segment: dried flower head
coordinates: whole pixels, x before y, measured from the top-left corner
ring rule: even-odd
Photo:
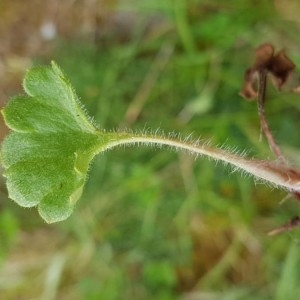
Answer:
[[[286,84],[289,78],[294,75],[295,65],[291,59],[287,56],[284,50],[282,50],[275,54],[275,51],[273,45],[267,43],[260,46],[256,49],[255,54],[255,60],[251,68],[247,69],[245,73],[243,86],[240,95],[247,100],[252,100],[256,99],[258,95],[258,90],[257,85],[258,77],[260,72],[266,72],[271,75],[272,81],[275,87],[279,90]],[[297,92],[297,88],[294,86],[292,90]]]

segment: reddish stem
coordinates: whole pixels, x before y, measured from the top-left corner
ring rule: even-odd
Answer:
[[[266,138],[268,143],[271,150],[278,159],[282,163],[286,164],[286,161],[283,155],[272,134],[269,127],[268,123],[266,119],[265,108],[266,91],[267,81],[267,71],[268,70],[264,69],[259,72],[258,97],[258,112],[260,120],[261,126],[261,128]]]
[[[258,94],[258,98],[257,102],[258,108],[258,112],[260,120],[261,128],[266,138],[270,148],[273,153],[279,161],[283,166],[287,167],[287,162],[282,153],[272,134],[267,121],[265,111],[266,88],[267,86],[267,76],[268,72],[266,69],[262,69],[259,73]],[[297,216],[292,218],[289,222],[269,232],[269,235],[274,235],[289,231],[294,229],[300,227],[300,218]],[[300,201],[300,193],[296,192],[291,192],[297,201]]]

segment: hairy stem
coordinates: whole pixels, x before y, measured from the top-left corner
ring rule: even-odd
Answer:
[[[275,162],[252,159],[248,159],[220,148],[215,148],[211,147],[206,143],[200,143],[200,141],[181,140],[181,139],[168,138],[162,135],[154,134],[137,134],[122,132],[124,133],[118,133],[105,133],[106,144],[98,150],[101,152],[120,146],[136,146],[140,145],[161,147],[164,146],[177,151],[184,151],[196,156],[205,156],[224,163],[229,164],[234,167],[234,170],[241,170],[257,178],[268,182],[273,185],[281,187],[290,191],[300,192],[300,172],[296,170],[284,167]],[[102,141],[103,146],[103,133],[99,133],[99,137]]]

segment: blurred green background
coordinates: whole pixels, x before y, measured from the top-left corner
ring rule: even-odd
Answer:
[[[186,300],[249,299],[296,299],[300,292],[300,263],[299,230],[269,238],[268,232],[298,214],[299,205],[291,198],[284,201],[286,193],[256,182],[212,161],[194,158],[184,154],[145,148],[123,148],[96,157],[84,193],[74,213],[67,221],[53,225],[46,225],[34,209],[22,209],[6,197],[5,179],[1,177],[0,214],[0,299],[69,299],[182,299]],[[159,128],[165,132],[179,132],[183,137],[193,133],[193,137],[211,140],[214,145],[227,145],[230,149],[247,150],[247,155],[262,158],[273,158],[265,141],[259,142],[260,131],[255,102],[245,102],[238,94],[242,84],[245,69],[251,65],[254,48],[264,42],[272,42],[278,50],[284,48],[296,64],[300,67],[299,4],[298,0],[225,0],[67,0],[63,1],[13,0],[0,0],[0,97],[2,106],[12,96],[22,91],[21,83],[25,70],[34,64],[47,64],[54,59],[67,74],[87,109],[101,128],[110,129],[130,128],[139,131]],[[293,164],[299,164],[299,147],[300,105],[299,96],[277,92],[271,86],[268,91],[267,112],[271,127],[284,152]],[[8,130],[1,124],[1,138]]]

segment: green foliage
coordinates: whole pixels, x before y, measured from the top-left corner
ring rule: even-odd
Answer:
[[[26,75],[23,86],[28,96],[19,96],[12,99],[2,111],[6,123],[13,132],[8,135],[3,143],[1,150],[1,159],[6,170],[7,184],[9,196],[19,204],[24,207],[38,206],[39,213],[49,223],[63,220],[70,215],[76,202],[81,195],[89,164],[95,153],[98,138],[95,128],[89,120],[81,106],[75,93],[56,64],[52,63],[51,67],[40,67],[32,68]]]

